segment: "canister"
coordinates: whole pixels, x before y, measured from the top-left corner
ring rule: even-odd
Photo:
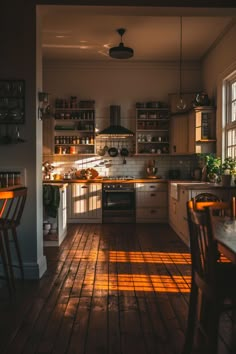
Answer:
[[[75,146],[71,145],[73,146],[70,146],[70,154],[76,154],[76,151]]]

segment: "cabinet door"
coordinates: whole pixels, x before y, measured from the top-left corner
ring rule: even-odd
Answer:
[[[77,222],[84,221],[87,219],[92,220],[92,219],[96,220],[101,219],[102,215],[102,183],[71,183],[70,203],[69,214],[69,219],[76,219]]]
[[[190,194],[188,190],[180,188],[179,199],[178,203],[177,204],[177,221],[178,233],[180,237],[185,243],[185,244],[189,246],[189,233],[187,217],[187,213],[186,204],[189,199],[190,199],[189,196]]]
[[[169,209],[168,207],[169,215],[169,222],[172,228],[176,231],[177,225],[177,200],[175,198],[171,197],[169,197]]]
[[[215,107],[197,107],[189,113],[189,132],[188,149],[190,153],[212,153],[216,151],[216,128]]]
[[[170,148],[170,152],[171,154],[175,154],[188,153],[188,114],[183,114],[174,115],[171,117],[170,132],[170,142],[171,140]]]
[[[102,217],[102,184],[100,183],[91,183],[89,186],[88,204],[89,218],[92,219],[94,218],[95,219]]]
[[[66,192],[66,188],[64,188],[60,190],[60,206],[58,210],[58,232],[59,244],[61,244],[61,243],[64,238],[67,231],[67,202],[66,198],[67,194]]]

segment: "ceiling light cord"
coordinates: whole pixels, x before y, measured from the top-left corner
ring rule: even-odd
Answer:
[[[179,99],[177,103],[177,107],[179,110],[183,110],[186,108],[186,104],[184,101],[182,93],[182,57],[183,59],[182,49],[183,45],[182,40],[183,35],[182,34],[182,16],[180,16],[180,48],[179,65]]]
[[[180,18],[180,51],[179,68],[179,94],[181,98],[182,96],[182,15]]]

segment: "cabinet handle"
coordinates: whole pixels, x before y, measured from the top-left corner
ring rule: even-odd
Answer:
[[[156,212],[156,210],[151,210],[150,212],[151,214],[155,214]]]
[[[157,194],[153,193],[149,195],[152,197],[157,196],[155,195]]]
[[[86,186],[81,186],[81,188],[85,189],[89,188]]]
[[[149,188],[154,189],[155,187],[156,186],[153,185],[149,186]]]

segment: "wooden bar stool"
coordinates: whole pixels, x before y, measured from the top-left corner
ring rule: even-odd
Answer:
[[[17,228],[20,224],[26,200],[27,194],[27,187],[22,187],[14,190],[8,191],[4,191],[0,192],[0,253],[2,261],[8,288],[11,293],[15,289],[14,272],[14,267],[18,267],[20,270],[22,279],[24,279],[24,272],[23,265],[17,234]],[[11,243],[13,243],[15,248],[17,260],[17,264],[13,264],[12,260],[12,256],[10,246]]]

